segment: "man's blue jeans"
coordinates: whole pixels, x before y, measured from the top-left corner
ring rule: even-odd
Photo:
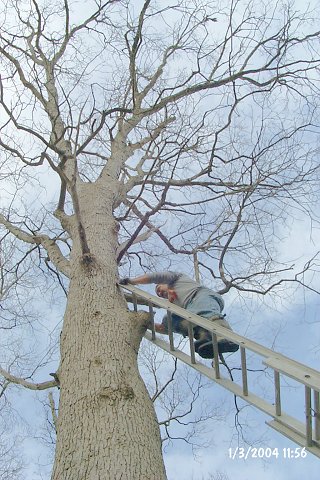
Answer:
[[[209,319],[226,328],[231,329],[229,324],[221,313],[223,306],[223,301],[220,295],[215,293],[208,289],[203,288],[199,290],[187,305],[186,310],[202,317]],[[182,334],[184,336],[188,336],[188,323],[182,318],[175,314],[172,314],[172,328],[174,332]],[[201,327],[195,327],[194,332],[195,338],[201,338],[209,337],[209,332]],[[164,316],[162,323],[168,332],[168,326],[167,315]]]

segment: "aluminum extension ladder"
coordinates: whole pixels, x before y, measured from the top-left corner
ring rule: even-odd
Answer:
[[[294,442],[320,458],[320,408],[319,404],[320,390],[320,372],[302,364],[218,325],[200,316],[193,314],[182,308],[171,303],[167,300],[159,298],[131,285],[121,285],[121,288],[132,293],[125,295],[127,300],[132,303],[136,312],[138,303],[148,305],[152,329],[145,334],[145,338],[191,367],[273,418],[267,424]],[[274,403],[269,402],[249,391],[248,380],[246,354],[247,349],[262,357],[262,363],[273,370],[274,378]],[[280,374],[293,379],[304,386],[305,394],[305,423],[283,412],[281,404],[281,395]],[[242,382],[239,384],[221,375],[217,341],[217,334],[239,345],[241,362]],[[212,369],[196,360],[194,347],[193,326],[201,326],[212,333],[214,356]],[[175,347],[172,326],[172,313],[176,314],[188,321],[188,332],[190,347],[190,355]],[[154,307],[159,307],[167,311],[168,321],[169,342],[159,338],[155,331],[154,324]]]

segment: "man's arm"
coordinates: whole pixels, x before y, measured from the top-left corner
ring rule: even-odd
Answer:
[[[148,284],[152,283],[159,284],[161,283],[171,285],[179,278],[181,274],[175,272],[166,271],[162,272],[156,272],[148,274],[144,274],[140,276],[133,278],[125,278],[120,280],[119,284],[134,284],[132,285],[141,284]]]
[[[147,274],[143,274],[143,275],[133,278],[128,278],[128,277],[120,279],[119,283],[123,285],[130,284],[134,285],[141,284],[148,284],[153,283],[151,280],[149,275]]]
[[[155,330],[158,334],[159,333],[168,335],[168,332],[166,326],[161,323],[162,324],[156,323],[154,324]]]

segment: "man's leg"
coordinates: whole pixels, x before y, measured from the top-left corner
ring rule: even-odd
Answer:
[[[213,358],[214,356],[212,334],[208,331],[200,327],[199,326],[198,335],[198,339],[195,343],[195,351],[203,358]],[[217,335],[218,347],[219,353],[235,352],[239,349],[238,345],[226,339],[222,336]],[[221,315],[217,315],[207,319],[213,321],[217,325],[221,326],[229,330],[233,330],[230,325]]]

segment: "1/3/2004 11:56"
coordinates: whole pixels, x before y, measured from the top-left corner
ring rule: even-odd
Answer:
[[[228,454],[229,458],[233,460],[238,459],[242,459],[246,460],[249,458],[279,458],[290,459],[305,458],[307,455],[307,450],[303,447],[297,447],[293,449],[288,447],[280,449],[276,447],[273,448],[269,447],[260,447],[258,448],[250,446],[246,449],[242,447],[230,448],[228,450]]]

